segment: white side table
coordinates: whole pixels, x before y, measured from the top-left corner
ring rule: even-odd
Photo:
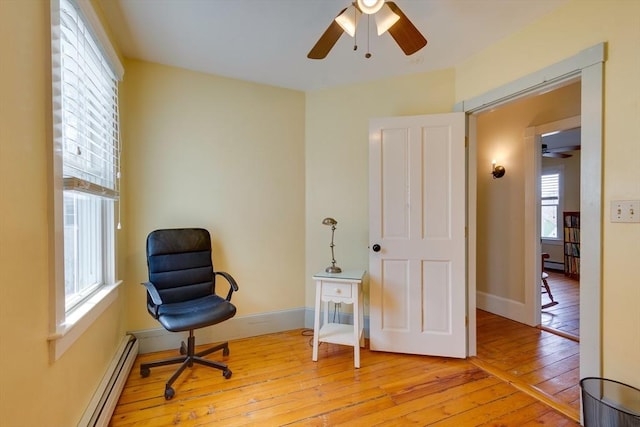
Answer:
[[[340,273],[329,273],[321,272],[312,276],[316,283],[315,315],[314,322],[313,349],[312,360],[318,361],[318,347],[320,342],[331,343],[354,346],[354,368],[360,368],[360,347],[364,347],[364,339],[363,326],[364,322],[363,307],[363,298],[361,288],[365,270],[353,270]],[[329,302],[351,304],[353,305],[353,325],[333,323],[328,322]],[[324,313],[322,328],[320,324],[320,312],[323,308]]]

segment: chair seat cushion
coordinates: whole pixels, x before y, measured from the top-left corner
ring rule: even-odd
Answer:
[[[159,307],[158,314],[158,320],[165,329],[174,332],[186,331],[200,328],[216,324],[224,321],[234,316],[236,312],[236,307],[228,301],[214,294],[188,301],[176,303],[164,304]]]

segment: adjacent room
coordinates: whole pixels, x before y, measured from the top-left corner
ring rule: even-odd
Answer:
[[[580,380],[589,376],[629,387],[615,395],[631,413],[638,410],[640,327],[638,268],[640,232],[640,125],[640,0],[356,0],[29,0],[0,0],[0,209],[0,318],[6,325],[0,335],[0,409],[6,426],[141,425],[407,425],[578,425],[583,421]]]

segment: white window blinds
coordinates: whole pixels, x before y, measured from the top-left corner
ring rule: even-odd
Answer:
[[[556,200],[554,204],[557,204],[557,200],[559,197],[559,173],[554,173],[552,174],[545,174],[541,176],[541,197],[544,205],[544,201],[552,201]]]
[[[118,121],[118,95],[117,78],[97,45],[91,32],[85,25],[75,5],[68,0],[59,0],[60,7],[59,24],[59,54],[54,56],[54,70],[58,69],[61,75],[61,84],[54,93],[55,110],[58,114],[55,118],[56,136],[62,151],[64,186],[65,190],[73,190],[111,198],[117,198],[119,189],[120,151]]]
[[[560,189],[560,173],[546,173],[541,175],[541,237],[544,239],[558,239],[559,221]]]

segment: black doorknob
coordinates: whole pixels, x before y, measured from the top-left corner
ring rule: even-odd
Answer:
[[[372,250],[375,252],[379,252],[381,250],[381,246],[379,244],[375,244],[372,246]]]

